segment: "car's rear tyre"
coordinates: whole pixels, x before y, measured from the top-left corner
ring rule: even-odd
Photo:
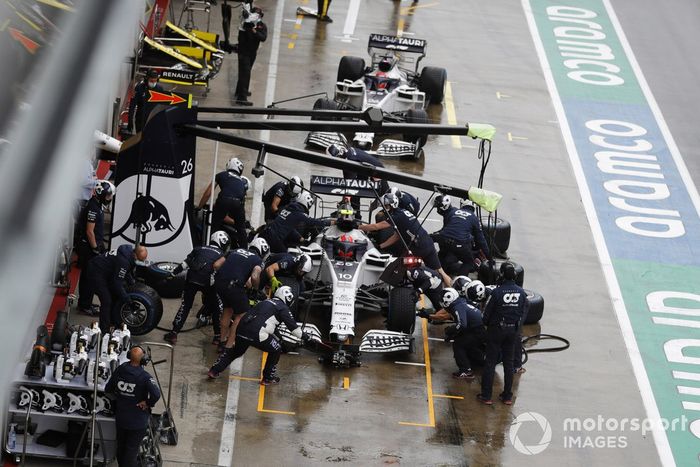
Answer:
[[[409,109],[406,114],[406,123],[415,124],[424,124],[429,123],[428,115],[426,111],[422,109]],[[404,140],[416,144],[422,148],[426,144],[427,140],[427,135],[403,135]]]
[[[413,334],[416,319],[415,308],[415,296],[414,289],[405,287],[395,287],[390,291],[389,298],[389,305],[386,323],[387,323],[387,330],[391,331],[400,332],[407,334]]]
[[[343,56],[339,63],[337,77],[337,81],[342,81],[347,79],[353,81],[360,79],[364,75],[365,67],[365,61],[363,58],[354,56]]]
[[[186,273],[184,270],[170,279],[170,274],[178,265],[178,263],[172,262],[156,262],[147,267],[137,267],[136,276],[143,278],[146,284],[154,289],[161,298],[177,298],[181,297],[185,285],[186,277]]]
[[[441,104],[444,98],[447,73],[444,68],[427,66],[422,69],[419,80],[419,90],[426,93],[430,104]]]
[[[146,334],[153,330],[159,323],[162,317],[163,311],[163,306],[162,301],[156,290],[143,283],[138,282],[126,288],[131,302],[135,302],[139,305],[137,310],[133,310],[125,303],[121,301],[115,301],[116,312],[118,313],[123,324],[126,324],[132,335],[141,335]]]
[[[313,106],[313,110],[338,110],[338,104],[334,101],[330,99],[326,98],[320,98],[315,101]],[[311,120],[338,120],[335,118],[329,118],[323,119],[319,117],[312,117]]]
[[[482,218],[481,222],[484,233],[487,239],[487,243],[491,245],[490,237],[494,235],[493,244],[496,248],[497,251],[491,253],[493,254],[498,253],[505,253],[508,249],[511,236],[511,226],[509,222],[501,218],[497,218],[494,226],[494,217]]]
[[[540,321],[543,315],[544,307],[544,299],[539,293],[526,289],[525,290],[529,304],[527,315],[524,324],[535,324]]]

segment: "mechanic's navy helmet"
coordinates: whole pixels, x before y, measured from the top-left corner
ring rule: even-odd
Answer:
[[[378,65],[379,70],[382,72],[388,72],[393,68],[394,62],[391,57],[383,57],[380,61]]]
[[[443,289],[442,296],[440,300],[440,307],[447,308],[459,298],[459,293],[453,288],[450,287]]]
[[[339,144],[331,144],[326,150],[327,154],[333,157],[337,157],[344,158],[347,151],[347,149],[343,146]]]
[[[230,245],[230,240],[229,236],[226,232],[222,231],[216,231],[211,235],[210,240],[210,245],[217,247],[223,251],[223,253],[227,251]]]
[[[388,206],[392,209],[394,209],[398,208],[399,202],[399,198],[394,194],[390,192],[386,193],[383,197],[382,202],[385,208]]]
[[[452,282],[452,288],[456,289],[462,296],[466,296],[466,289],[467,285],[472,281],[468,276],[461,275],[454,278]]]
[[[302,192],[304,186],[303,182],[299,176],[293,176],[287,181],[286,188],[287,192],[291,195],[297,195]]]
[[[505,280],[516,280],[516,271],[515,266],[512,262],[508,261],[502,263],[500,267],[500,272]]]
[[[274,292],[274,298],[279,299],[288,306],[291,306],[295,299],[292,289],[288,286],[281,286]]]
[[[434,201],[434,207],[440,212],[444,212],[448,210],[451,206],[451,199],[449,195],[438,195]]]
[[[475,302],[479,302],[483,301],[486,295],[486,288],[484,284],[479,280],[474,280],[465,286],[465,291],[466,297],[470,300]]]

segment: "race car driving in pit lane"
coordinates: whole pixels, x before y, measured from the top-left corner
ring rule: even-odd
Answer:
[[[392,287],[381,280],[382,274],[397,258],[387,253],[380,252],[371,238],[357,227],[362,221],[357,218],[348,197],[344,196],[340,203],[321,201],[322,216],[334,211],[331,215],[335,220],[335,224],[322,229],[308,245],[290,249],[290,251],[304,253],[312,259],[312,269],[306,276],[305,290],[301,295],[296,319],[304,322],[303,330],[317,343],[316,350],[323,354],[323,361],[338,367],[360,366],[360,353],[413,352],[413,334],[416,317],[415,309],[417,297],[411,287]],[[366,332],[359,345],[353,342],[356,330],[356,318],[359,312],[386,313],[386,330],[373,329]],[[327,338],[323,338],[320,330],[314,325],[306,323],[310,309],[329,313]],[[281,326],[280,333],[285,342],[299,344],[297,340]],[[358,196],[370,197],[370,190],[363,190]],[[312,178],[311,190],[319,188]],[[411,257],[402,261],[414,262],[419,259]]]
[[[364,58],[352,56],[343,56],[339,64],[334,99],[320,98],[314,103],[314,110],[365,110],[371,107],[382,109],[384,120],[391,122],[414,123],[428,123],[427,106],[431,104],[440,104],[443,100],[447,73],[444,68],[426,66],[418,73],[419,64],[425,56],[427,42],[422,39],[399,37],[371,33],[368,44],[368,52],[372,63],[366,68]],[[404,135],[403,139],[385,139],[377,145],[375,153],[379,156],[421,158],[427,135]],[[307,135],[306,144],[326,149],[332,144],[347,144],[345,136],[335,132],[312,132]],[[352,139],[352,145],[367,150],[372,150],[375,142],[375,133],[356,133]]]

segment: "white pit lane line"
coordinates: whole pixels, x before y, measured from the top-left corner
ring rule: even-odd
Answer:
[[[220,442],[219,456],[217,462],[218,466],[232,466],[234,448],[237,414],[240,391],[240,379],[229,377],[225,413]],[[274,101],[282,26],[285,0],[278,0],[275,12],[275,20],[273,30],[273,35],[268,72],[268,76],[264,103],[270,103]],[[264,188],[264,175],[255,179],[251,221],[252,225],[259,225],[261,221],[262,207],[262,195]],[[244,356],[233,362],[230,368],[231,374],[241,374]],[[270,137],[270,130],[262,130],[260,136],[262,140],[269,141]]]
[[[361,0],[350,0],[350,2],[343,30],[343,37],[342,41],[348,43],[352,41],[352,35],[354,32],[360,8]]]

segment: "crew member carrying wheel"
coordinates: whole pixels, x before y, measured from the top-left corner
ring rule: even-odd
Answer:
[[[439,259],[448,272],[457,272],[461,274],[466,274],[476,269],[472,252],[472,245],[475,240],[484,258],[490,257],[488,245],[482,231],[480,223],[476,216],[471,212],[465,209],[458,209],[451,206],[451,198],[447,195],[439,195],[433,200],[439,214],[443,216],[443,228],[430,236],[439,244]]]
[[[224,263],[215,275],[215,288],[222,300],[224,308],[221,321],[221,343],[225,343],[225,347],[232,347],[235,342],[236,328],[241,318],[249,309],[249,299],[245,289],[258,289],[263,265],[262,256],[266,255],[269,250],[266,240],[257,237],[251,243],[248,250],[242,249],[236,249],[228,254]]]
[[[483,365],[485,359],[483,350],[486,339],[486,333],[480,310],[468,302],[465,298],[461,297],[458,291],[453,288],[445,288],[442,293],[440,304],[449,314],[456,324],[445,327],[445,342],[453,341],[453,354],[458,370],[451,375],[459,379],[473,379],[472,364]]]
[[[142,245],[134,246],[128,244],[120,246],[116,249],[95,257],[91,259],[88,266],[89,270],[89,290],[98,296],[100,303],[100,310],[99,325],[103,334],[109,332],[112,326],[117,326],[121,324],[121,317],[118,309],[113,307],[114,300],[118,300],[126,306],[139,306],[131,303],[125,287],[126,278],[133,270],[137,261],[142,262],[146,260],[148,255],[147,249]],[[92,295],[85,297],[87,302],[92,303]]]
[[[443,283],[448,287],[451,283],[451,279],[443,270],[432,239],[420,224],[417,218],[410,211],[398,208],[399,198],[394,193],[388,193],[383,196],[383,204],[386,211],[390,214],[389,219],[377,223],[360,225],[359,229],[365,232],[371,232],[384,229],[393,225],[396,231],[391,237],[379,245],[379,249],[384,249],[403,239],[410,252],[422,258],[426,266],[438,272],[442,277]]]
[[[245,204],[245,197],[250,185],[248,179],[242,175],[244,166],[240,159],[234,157],[227,162],[225,171],[218,173],[215,178],[215,182],[221,190],[216,199],[213,209],[211,227],[212,231],[222,230],[225,224],[233,224],[236,234],[236,247],[241,248],[247,248],[247,242]],[[201,210],[208,202],[213,189],[211,182],[205,190],[198,206]]]
[[[295,299],[290,287],[281,285],[276,291],[273,298],[259,302],[241,321],[236,331],[236,347],[228,347],[220,355],[207,374],[210,379],[216,378],[237,358],[243,355],[250,345],[269,354],[263,369],[261,384],[266,385],[278,383],[281,379],[277,375],[277,366],[282,350],[279,339],[274,334],[279,324],[284,323],[288,330],[295,336],[305,342],[309,340],[308,336],[296,322],[289,308]]]
[[[95,184],[94,193],[80,214],[78,231],[80,235],[77,251],[78,259],[78,264],[81,270],[79,281],[79,292],[78,309],[87,314],[94,315],[99,313],[98,309],[93,310],[92,300],[93,294],[90,290],[89,281],[88,264],[91,259],[103,253],[105,248],[104,243],[104,209],[108,208],[116,191],[114,185],[108,181],[101,180]]]
[[[310,208],[315,204],[315,199],[311,193],[307,191],[302,191],[291,203],[282,209],[272,223],[268,224],[259,235],[266,240],[270,247],[271,253],[277,253],[286,252],[289,246],[295,246],[304,241],[304,237],[299,230],[304,230],[307,228],[322,228],[332,224],[334,220],[325,220],[312,218],[308,215]]]
[[[482,378],[481,391],[477,396],[478,400],[487,405],[493,404],[491,399],[495,368],[500,356],[503,362],[504,372],[504,389],[498,398],[506,405],[512,405],[513,355],[517,332],[528,305],[527,298],[525,291],[515,283],[516,273],[514,265],[509,262],[504,262],[501,266],[501,273],[504,279],[503,283],[494,289],[486,305],[483,318],[487,328],[487,348],[486,359]]]
[[[178,274],[183,270],[188,269],[180,307],[172,323],[172,330],[164,335],[164,340],[173,345],[177,343],[177,335],[182,329],[192,307],[195,296],[198,292],[202,293],[204,306],[212,313],[214,332],[213,344],[219,345],[221,335],[220,320],[223,309],[223,304],[214,287],[214,274],[225,262],[225,255],[230,245],[230,238],[224,231],[217,231],[212,234],[208,246],[199,246],[194,248],[181,264],[176,267],[170,274],[171,278]]]
[[[298,281],[299,287],[299,294],[303,293],[303,278],[312,268],[312,260],[307,254],[294,255],[290,253],[285,252],[281,253],[276,253],[269,256],[265,263],[265,274],[263,278],[264,283],[260,283],[262,287],[269,286],[273,294],[282,284],[277,276],[286,277],[291,277]]]
[[[270,189],[265,192],[262,198],[264,209],[264,218],[266,223],[272,222],[281,209],[288,205],[295,196],[302,192],[304,185],[302,180],[297,176],[292,176],[289,180],[276,182]]]

